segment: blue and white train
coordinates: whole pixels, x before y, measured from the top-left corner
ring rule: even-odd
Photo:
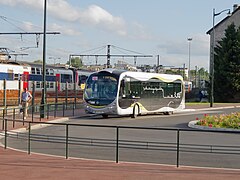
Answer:
[[[6,90],[19,90],[19,84],[18,81],[21,80],[21,87],[20,89],[27,88],[31,90],[32,86],[32,82],[36,82],[35,90],[41,92],[42,88],[42,65],[34,63],[26,62],[22,62],[6,61],[0,63],[0,90],[2,91],[4,87],[4,80],[6,80]],[[46,65],[46,86],[47,92],[55,92],[56,88],[56,83],[58,83],[58,91],[61,92],[66,90],[66,82],[68,85],[67,90],[74,90],[74,85],[76,82],[76,90],[83,90],[87,77],[94,72],[90,71],[81,69],[71,68],[61,66],[54,66]]]

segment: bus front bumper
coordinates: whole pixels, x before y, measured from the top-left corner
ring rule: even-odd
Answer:
[[[86,105],[85,108],[86,113],[93,114],[100,114],[98,115],[107,114],[115,114],[117,113],[115,108],[114,108],[110,106],[111,107],[99,108],[94,108],[90,106]]]

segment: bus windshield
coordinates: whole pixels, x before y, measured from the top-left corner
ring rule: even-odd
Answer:
[[[109,74],[104,74],[98,73],[100,74],[91,74],[86,83],[86,87],[84,93],[84,97],[85,101],[89,103],[97,106],[106,105],[111,103],[115,100],[117,93],[117,78]]]

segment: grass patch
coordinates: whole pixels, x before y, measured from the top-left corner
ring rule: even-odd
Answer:
[[[196,108],[200,107],[199,108],[203,107],[207,107],[211,108],[210,105],[210,103],[208,102],[186,102],[185,105],[186,107],[191,108],[196,107]],[[240,103],[215,103],[214,102],[213,107],[223,107],[236,106],[240,106]]]

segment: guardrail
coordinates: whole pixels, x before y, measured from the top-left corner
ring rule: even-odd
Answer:
[[[5,117],[4,122],[4,148],[7,148],[8,144],[8,137],[21,139],[23,140],[27,140],[27,151],[29,155],[31,152],[31,142],[38,141],[43,142],[60,143],[65,145],[65,158],[68,159],[69,157],[69,145],[93,146],[100,147],[110,147],[115,148],[115,162],[118,163],[119,161],[119,150],[122,149],[150,150],[157,151],[176,152],[176,166],[179,167],[180,163],[180,152],[197,153],[202,153],[225,154],[240,155],[240,146],[217,145],[207,144],[181,143],[180,140],[180,134],[183,132],[187,132],[220,133],[235,134],[239,135],[240,132],[236,131],[228,131],[230,132],[222,131],[205,130],[195,129],[189,129],[167,128],[136,127],[124,126],[97,125],[82,124],[62,123],[40,122],[30,122],[32,121],[24,122],[28,124],[28,127],[25,133],[16,132],[8,131],[8,122],[23,122],[19,120],[7,119]],[[163,131],[172,131],[176,133],[175,142],[167,142],[136,140],[125,140],[119,138],[120,131],[125,129],[138,130]],[[105,128],[109,128],[114,130],[115,134],[115,138],[111,139],[105,138],[88,138],[74,137],[69,135],[69,127],[84,127]],[[33,124],[40,124],[58,126],[63,126],[65,130],[65,135],[63,136],[36,134],[32,133],[32,128]]]

